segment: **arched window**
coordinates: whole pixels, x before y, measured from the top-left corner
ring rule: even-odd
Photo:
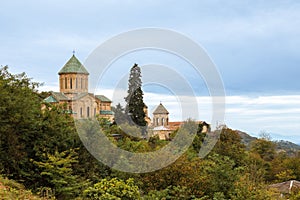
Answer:
[[[85,89],[89,88],[88,87],[88,81],[86,77],[85,82]]]
[[[78,78],[76,77],[75,81],[76,81],[75,85],[76,83],[76,89],[78,89]]]
[[[87,107],[87,117],[90,117],[90,107]]]
[[[63,89],[63,80],[64,79],[60,78],[60,89]]]
[[[65,89],[67,89],[67,77],[65,77]]]
[[[84,116],[83,115],[83,110],[81,106],[80,111],[80,117]]]
[[[72,78],[70,78],[70,89],[72,89]]]
[[[165,122],[163,117],[162,119],[161,117],[161,125],[164,126],[164,122]]]

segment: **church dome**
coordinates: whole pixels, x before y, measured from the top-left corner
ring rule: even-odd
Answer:
[[[160,103],[157,107],[153,113],[154,114],[169,114],[168,110],[161,104],[163,103]]]
[[[85,68],[75,56],[74,53],[73,55],[67,62],[59,72],[58,74],[60,75],[63,74],[68,74],[72,73],[79,74],[84,74],[89,75],[88,71]]]

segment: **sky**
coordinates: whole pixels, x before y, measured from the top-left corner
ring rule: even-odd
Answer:
[[[77,58],[83,63],[98,46],[112,37],[125,32],[141,28],[151,27],[172,30],[184,35],[199,44],[206,52],[215,65],[222,79],[226,95],[226,106],[224,123],[230,128],[242,130],[257,137],[261,132],[269,132],[274,140],[284,139],[300,144],[300,83],[299,79],[300,69],[300,2],[286,0],[262,1],[248,0],[243,1],[233,0],[223,1],[217,0],[197,1],[159,1],[153,0],[138,1],[134,0],[114,1],[74,1],[53,1],[0,1],[0,66],[8,65],[11,72],[16,73],[25,72],[36,81],[45,83],[39,90],[49,90],[58,91],[58,77],[57,73],[72,55],[73,49]],[[127,74],[130,68],[134,63],[138,63],[143,71],[147,64],[158,64],[176,69],[191,84],[198,103],[199,120],[211,121],[212,113],[212,99],[202,77],[193,73],[191,65],[181,58],[167,52],[151,50],[144,50],[131,53],[120,58],[113,63],[101,83],[102,88],[99,92],[113,99],[115,104],[123,98],[115,94],[115,85],[120,82],[121,88],[126,89]],[[182,111],[179,99],[183,96],[190,98],[184,89],[180,90],[181,83],[175,82],[171,86],[177,88],[179,93],[174,94],[171,89],[158,84],[144,86],[144,99],[150,111],[161,101],[169,111],[171,121],[182,120]],[[172,80],[172,77],[164,76]]]

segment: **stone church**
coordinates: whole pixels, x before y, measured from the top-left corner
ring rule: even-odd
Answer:
[[[113,118],[113,113],[111,109],[111,105],[112,101],[103,95],[97,95],[88,92],[89,74],[87,70],[73,54],[71,57],[58,73],[59,77],[59,84],[60,92],[51,92],[51,95],[44,100],[45,102],[53,104],[67,104],[67,112],[69,113],[76,119],[95,117],[97,115],[112,120]]]
[[[169,140],[170,138],[170,134],[181,127],[184,123],[183,121],[171,122],[169,120],[169,112],[166,108],[161,102],[155,109],[152,114],[153,116],[152,122],[150,126],[152,127],[152,133],[153,135],[157,135],[161,140]],[[202,133],[206,133],[210,131],[209,128],[211,126],[204,121],[196,121],[196,123],[201,124],[202,124]]]

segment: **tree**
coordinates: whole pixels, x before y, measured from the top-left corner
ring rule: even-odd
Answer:
[[[130,123],[131,125],[134,124],[138,126],[143,126],[143,127],[147,125],[147,123],[145,120],[145,116],[144,109],[145,105],[143,101],[143,92],[141,88],[142,84],[141,77],[141,72],[140,68],[137,64],[133,64],[135,65],[131,68],[130,73],[128,84],[128,94],[126,98],[125,96],[126,105],[125,110],[125,114],[131,118]]]
[[[276,151],[275,150],[275,144],[271,141],[266,138],[262,138],[260,139],[255,140],[251,143],[251,147],[250,151],[256,153],[260,155],[262,159],[264,159],[266,161],[272,161],[274,159]]]
[[[113,107],[112,106],[112,110],[114,113],[114,124],[121,124],[126,123],[126,117],[124,112],[124,108],[122,107],[120,103],[118,104],[117,104],[115,108]]]
[[[45,161],[40,162],[32,161],[36,166],[42,170],[40,174],[42,178],[44,186],[51,188],[55,192],[55,196],[59,199],[69,199],[78,195],[82,187],[88,183],[79,180],[79,176],[74,174],[72,166],[76,163],[78,163],[78,157],[75,151],[77,149],[69,149],[71,150],[61,152],[55,151],[55,155],[44,153]]]
[[[139,187],[134,184],[134,180],[130,178],[125,181],[116,178],[110,179],[112,180],[103,179],[98,183],[94,184],[94,186],[89,188],[84,191],[84,195],[86,199],[101,200],[123,200],[140,199]]]
[[[237,166],[242,166],[246,155],[245,152],[245,146],[242,142],[241,138],[237,131],[227,128],[223,128],[221,131],[220,137],[213,150],[212,153],[216,153],[220,155],[227,156],[234,161]]]
[[[8,66],[0,68],[0,171],[14,179],[24,179],[25,176],[28,176],[28,171],[30,171],[30,164],[27,157],[33,154],[33,143],[35,140],[39,131],[39,119],[41,114],[40,107],[40,99],[37,93],[36,88],[40,85],[37,83],[31,82],[31,79],[27,77],[25,73],[14,75],[8,72]]]
[[[206,188],[205,194],[209,195],[212,198],[216,192],[222,192],[222,194],[218,194],[218,196],[222,196],[225,195],[226,199],[229,199],[229,196],[231,192],[232,192],[234,188],[234,184],[238,177],[238,169],[234,168],[235,164],[233,160],[226,156],[218,155],[219,154],[214,154],[205,159],[204,164],[200,167],[202,167],[201,172],[208,177],[207,180],[206,184],[210,186]]]

